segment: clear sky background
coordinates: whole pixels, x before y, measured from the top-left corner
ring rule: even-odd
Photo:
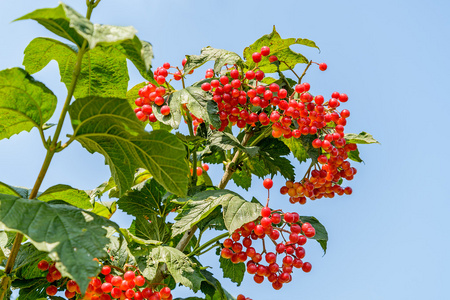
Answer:
[[[380,141],[382,145],[363,145],[359,147],[364,164],[357,165],[358,173],[350,185],[354,191],[352,195],[319,200],[303,206],[292,206],[286,197],[273,193],[271,206],[315,216],[326,226],[329,235],[328,252],[324,257],[318,244],[312,241],[306,244],[306,259],[314,266],[310,274],[294,271],[292,283],[275,292],[267,281],[258,286],[249,275],[239,288],[226,278],[222,284],[234,295],[242,293],[256,300],[268,300],[281,296],[292,299],[344,300],[413,299],[449,299],[450,263],[449,255],[450,237],[449,229],[450,195],[448,191],[448,151],[450,144],[446,137],[449,110],[450,28],[450,2],[446,0],[420,1],[381,0],[377,1],[283,1],[249,1],[103,0],[93,14],[92,22],[136,27],[139,37],[153,44],[155,56],[153,67],[157,67],[167,61],[179,65],[185,54],[199,54],[201,47],[209,46],[226,49],[242,54],[243,49],[263,35],[270,33],[274,24],[283,38],[298,37],[314,40],[321,49],[320,54],[316,49],[298,46],[292,48],[315,61],[328,63],[328,71],[322,72],[313,66],[305,78],[311,85],[312,93],[330,95],[335,90],[349,94],[350,100],[343,106],[351,111],[347,132],[367,131]],[[55,37],[34,21],[9,22],[37,8],[58,6],[57,0],[26,0],[4,1],[0,3],[0,69],[21,66],[25,47],[34,38],[40,36]],[[45,155],[37,130],[0,141],[0,180],[11,185],[32,187]],[[92,189],[110,177],[109,170],[100,154],[91,155],[74,142],[67,150],[55,156],[41,190],[59,183],[68,184],[81,189]],[[34,76],[53,90],[60,100],[53,120],[55,124],[67,89],[59,80],[57,64],[53,62]],[[254,196],[263,200],[262,181],[254,178],[254,186],[248,193],[227,185],[248,199]],[[221,273],[215,256],[212,252],[204,261],[219,278]],[[85,0],[72,0],[65,3],[85,14]],[[144,81],[130,64],[131,86]],[[131,219],[120,213],[114,220],[124,227]],[[217,167],[210,170],[215,184],[219,180]],[[297,179],[303,177],[304,166],[297,166]],[[281,177],[275,177],[276,190],[284,183]],[[176,296],[192,295],[186,290],[181,290]],[[196,79],[203,75],[203,71],[198,71]],[[70,125],[63,130],[69,134]]]

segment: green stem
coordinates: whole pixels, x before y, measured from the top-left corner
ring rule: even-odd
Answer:
[[[226,232],[210,240],[201,246],[195,249],[190,253],[186,256],[190,257],[195,255],[204,249],[213,244],[217,242],[221,239],[229,236],[231,234],[228,232]]]
[[[197,166],[197,149],[195,146],[192,152],[193,162],[192,170],[191,183],[191,187],[195,187],[197,183],[197,174],[196,170]],[[192,137],[196,136],[194,134],[192,123],[193,120],[192,119],[189,112],[186,112],[186,114],[185,119],[186,119],[189,130],[190,136]]]
[[[75,67],[73,72],[71,84],[69,87],[67,96],[51,143],[47,149],[46,157],[45,158],[39,174],[36,180],[32,190],[29,195],[29,199],[34,199],[37,195],[40,187],[47,172],[54,154],[58,151],[58,141],[67,112],[69,106],[72,98],[81,69],[81,65],[83,56],[86,51],[87,43],[85,39],[82,46],[79,50]],[[10,253],[10,255],[5,266],[5,272],[6,276],[3,277],[1,281],[0,286],[2,288],[0,296],[0,300],[3,300],[9,287],[10,281],[9,275],[14,267],[15,261],[21,245],[24,235],[18,232],[15,237],[14,243]],[[94,2],[89,2],[86,17],[89,19],[95,6],[101,1],[97,0]]]
[[[308,70],[311,65],[313,61],[311,60],[306,67],[304,71],[300,77],[298,83],[299,84],[300,84],[302,79],[305,75],[307,70]]]

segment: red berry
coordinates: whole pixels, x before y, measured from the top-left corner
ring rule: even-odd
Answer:
[[[268,189],[272,188],[273,184],[273,183],[272,179],[268,178],[266,178],[263,182],[263,186],[267,189]]]
[[[261,49],[261,55],[264,56],[268,56],[270,53],[270,48],[266,46],[263,46]]]
[[[261,54],[262,53],[256,52],[252,54],[252,58],[255,63],[259,63],[260,62],[262,58]]]
[[[202,167],[204,171],[208,171],[209,169],[209,165],[205,163],[204,164],[203,162]]]
[[[254,71],[250,70],[246,72],[245,77],[249,80],[251,80],[255,78],[255,76],[256,76]]]
[[[269,62],[272,62],[270,63],[277,61],[278,60],[277,56],[273,55],[269,57]]]
[[[197,167],[196,172],[197,176],[201,176],[203,172],[202,168],[201,167]]]
[[[159,293],[161,297],[161,298],[165,299],[170,297],[171,293],[171,289],[169,287],[165,287],[161,289]]]
[[[50,286],[46,288],[46,294],[50,296],[52,296],[56,295],[57,291],[58,290],[56,286],[50,285]]]
[[[312,268],[312,266],[309,262],[305,262],[304,264],[303,262],[302,269],[304,272],[310,272]]]
[[[236,79],[238,79],[240,74],[239,75],[239,71],[236,69],[234,69],[230,71],[230,74],[231,78]]]
[[[65,292],[65,297],[69,299],[74,297],[76,294],[75,292],[69,292],[67,289]]]
[[[335,98],[339,98],[339,101],[343,102],[347,102],[348,101],[348,97],[347,95],[343,93],[344,94],[337,95],[339,96]]]
[[[165,105],[161,107],[161,111],[160,109],[162,115],[166,116],[170,114],[170,107],[166,105]]]
[[[319,68],[321,71],[325,71],[327,68],[327,64],[325,63],[320,63],[319,66]]]
[[[271,209],[270,208],[266,206],[267,207],[263,207],[261,210],[261,216],[265,217],[269,217],[271,213]]]
[[[125,277],[123,278],[127,281],[130,281],[134,279],[135,277],[135,273],[132,271],[128,271],[126,272],[125,272],[123,276]]]
[[[201,86],[201,89],[205,91],[210,91],[211,89],[212,88],[210,83],[206,82],[207,83],[203,83]]]
[[[261,81],[264,77],[265,75],[263,71],[257,71],[255,74],[255,76],[256,80]]]
[[[135,285],[136,284],[138,286],[143,286],[145,283],[145,278],[141,275],[140,275],[134,278]]]
[[[108,293],[112,291],[113,287],[111,283],[108,283],[106,282],[102,284],[101,287],[101,288],[104,293]]]
[[[48,270],[49,266],[48,262],[45,260],[41,260],[38,264],[37,266],[39,270],[40,269],[41,271],[45,271]]]

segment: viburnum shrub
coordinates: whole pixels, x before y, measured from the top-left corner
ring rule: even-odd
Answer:
[[[47,153],[34,186],[29,190],[0,182],[0,229],[1,285],[0,300],[9,298],[14,288],[21,299],[57,298],[101,300],[118,299],[172,299],[172,291],[180,284],[204,295],[202,299],[234,299],[208,269],[202,266],[202,255],[215,248],[224,277],[240,284],[246,270],[258,284],[268,280],[276,291],[296,278],[293,270],[312,271],[311,263],[305,261],[305,243],[313,238],[326,250],[328,237],[325,227],[314,217],[300,215],[300,210],[284,212],[274,204],[269,208],[269,196],[264,206],[255,197],[249,201],[225,187],[231,179],[238,187],[249,190],[254,180],[257,189],[275,190],[288,195],[291,203],[305,204],[307,198],[312,200],[353,193],[347,184],[357,173],[352,161],[361,162],[357,144],[377,143],[369,133],[355,134],[344,132],[350,117],[347,94],[338,92],[327,95],[316,92],[321,84],[302,82],[311,65],[325,72],[327,64],[317,63],[290,49],[294,43],[319,49],[314,42],[306,39],[282,39],[275,29],[245,48],[242,56],[230,51],[205,46],[198,55],[187,55],[152,69],[153,50],[151,44],[138,38],[134,28],[94,24],[89,19],[100,0],[88,0],[86,17],[62,3],[55,8],[37,10],[18,19],[36,21],[68,43],[50,38],[36,38],[25,48],[24,67],[0,70],[0,139],[7,139],[15,134],[37,128]],[[42,191],[41,185],[54,156],[77,141],[90,153],[99,152],[111,170],[111,178],[88,192],[64,184],[59,184]],[[57,100],[52,91],[31,76],[45,67],[53,59],[59,64],[61,80],[67,87],[67,98],[61,101],[62,109],[58,123],[54,126],[47,123],[55,112]],[[133,63],[145,81],[128,90],[127,58]],[[118,207],[133,218],[130,228],[121,228],[110,219]],[[291,154],[299,163],[310,163],[305,175],[296,178],[293,163],[286,157]],[[214,164],[224,167],[220,181],[214,184],[209,175]],[[187,83],[199,73],[193,71],[209,62],[212,66],[192,84]],[[65,118],[70,119],[73,131],[61,138]],[[276,175],[286,179],[285,186],[276,186],[272,180]],[[214,237],[206,242],[202,238],[205,231],[217,231]],[[299,64],[306,64],[302,73],[296,71]],[[240,293],[238,300],[251,299]],[[216,179],[220,168],[216,166],[214,172]]]

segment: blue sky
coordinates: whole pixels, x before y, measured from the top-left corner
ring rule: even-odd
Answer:
[[[326,227],[330,237],[327,255],[312,241],[307,244],[307,259],[314,265],[311,273],[294,272],[294,281],[275,292],[267,282],[257,286],[249,275],[239,288],[225,278],[224,285],[232,294],[242,293],[256,300],[268,300],[281,295],[295,299],[344,299],[348,300],[409,299],[447,299],[449,294],[450,260],[447,254],[450,243],[448,216],[450,209],[450,196],[446,189],[449,164],[446,151],[450,144],[445,136],[447,115],[450,108],[448,97],[450,30],[450,2],[446,1],[283,1],[173,1],[103,0],[93,14],[92,22],[136,27],[139,37],[152,43],[155,51],[154,68],[166,62],[179,65],[185,54],[199,54],[201,47],[210,46],[242,53],[243,49],[264,34],[270,33],[274,24],[282,37],[299,37],[314,40],[321,50],[297,46],[292,48],[317,62],[325,62],[329,65],[326,73],[312,67],[306,77],[313,93],[328,95],[335,91],[348,93],[350,100],[344,106],[352,112],[347,128],[349,132],[367,131],[380,141],[381,145],[361,145],[360,151],[365,163],[357,166],[358,172],[351,184],[354,193],[350,196],[319,200],[300,207],[289,204],[286,197],[274,193],[270,204],[288,210],[296,209],[302,215],[315,215]],[[0,1],[0,69],[21,66],[25,46],[36,36],[54,36],[32,21],[9,22],[37,8],[57,6],[57,1]],[[0,180],[11,185],[32,187],[45,155],[37,130],[0,141]],[[68,184],[81,189],[92,189],[109,178],[109,170],[101,156],[89,154],[76,143],[55,157],[41,189],[60,183]],[[57,64],[53,62],[34,77],[50,87],[61,100],[67,90],[59,80]],[[249,199],[253,196],[264,200],[260,181],[254,178],[254,187],[248,192],[239,191],[231,183],[228,188],[234,189]],[[212,253],[204,262],[220,277],[217,260]],[[142,80],[130,64],[130,87]],[[85,12],[84,1],[65,2],[81,12]],[[123,214],[114,219],[123,225],[130,222]],[[277,177],[274,185],[279,188],[284,181]],[[298,165],[297,172],[299,179],[305,167]],[[70,133],[70,126],[64,126],[65,133]],[[188,295],[183,289],[177,296]],[[56,111],[61,110],[62,99]],[[212,168],[213,174],[221,168]]]

